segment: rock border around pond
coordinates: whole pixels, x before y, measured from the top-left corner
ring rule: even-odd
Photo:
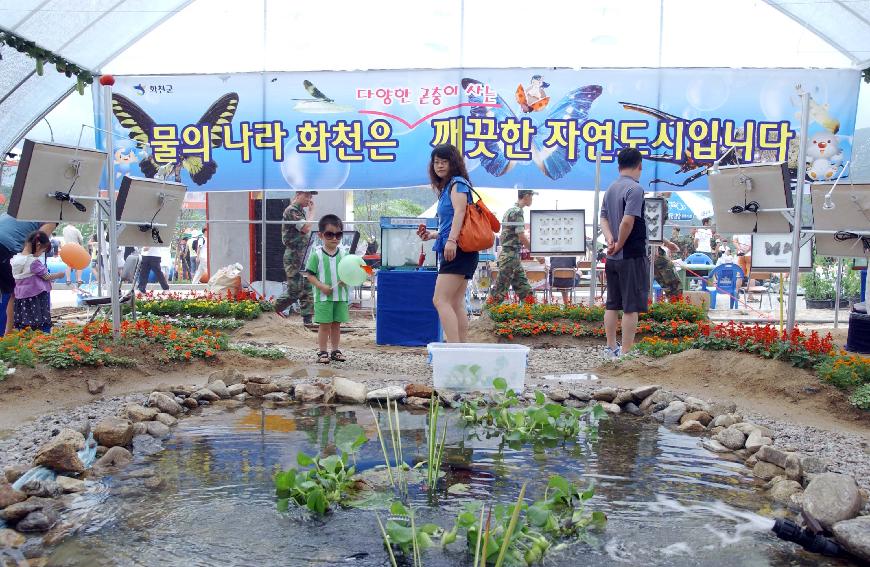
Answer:
[[[0,479],[0,515],[12,529],[2,529],[0,543],[8,542],[11,547],[53,545],[75,530],[60,521],[66,496],[91,489],[94,479],[106,474],[117,474],[134,460],[134,453],[149,455],[162,450],[162,441],[171,435],[171,428],[193,409],[213,404],[240,406],[249,399],[257,399],[276,407],[295,403],[376,404],[396,399],[411,409],[426,409],[434,393],[441,404],[452,408],[469,399],[490,399],[479,393],[434,392],[431,386],[415,383],[404,385],[384,384],[374,388],[340,376],[319,382],[286,377],[246,376],[235,368],[213,372],[201,387],[161,384],[141,402],[125,403],[116,416],[101,418],[90,431],[89,421],[80,430],[62,429],[38,450],[34,464],[42,464],[62,474],[56,481],[30,481],[18,490],[11,486],[29,467],[20,465],[8,467]],[[829,465],[817,457],[776,447],[776,431],[744,419],[736,410],[736,403],[713,403],[668,392],[653,384],[632,389],[612,388],[548,389],[549,401],[577,408],[598,403],[609,414],[627,413],[645,419],[652,419],[677,431],[699,436],[702,447],[725,458],[744,462],[769,497],[796,512],[807,511],[852,554],[870,562],[870,547],[865,539],[870,528],[870,516],[861,514],[869,497],[851,476],[828,471]],[[87,471],[75,453],[83,447],[90,432],[97,447],[97,460]],[[154,489],[160,486],[161,478],[149,474],[144,487]],[[40,541],[15,536],[20,533],[45,533]],[[528,389],[522,397],[533,401],[535,392]]]

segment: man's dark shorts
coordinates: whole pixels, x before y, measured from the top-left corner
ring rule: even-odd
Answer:
[[[644,257],[617,260],[607,259],[605,265],[607,291],[606,310],[621,310],[627,313],[642,313],[647,311],[649,290],[650,274],[649,258]]]

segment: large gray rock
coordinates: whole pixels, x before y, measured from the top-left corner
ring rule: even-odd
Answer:
[[[245,392],[245,384],[241,383],[237,383],[227,387],[228,392],[231,396],[235,396]]]
[[[221,399],[227,399],[231,397],[231,395],[226,384],[221,380],[216,380],[214,381],[210,381],[206,387],[209,390],[213,392]]]
[[[714,402],[710,404],[708,411],[714,418],[724,414],[732,414],[736,412],[736,404],[733,402]]]
[[[680,418],[680,422],[683,423],[686,421],[698,421],[706,428],[707,425],[709,425],[713,418],[710,414],[705,411],[692,411],[685,414]]]
[[[669,392],[661,390],[657,390],[641,402],[640,407],[641,410],[654,412],[662,410],[668,406],[669,404],[678,399],[675,395]]]
[[[803,488],[799,483],[792,480],[783,480],[773,485],[768,492],[768,495],[775,501],[788,505],[791,501],[792,495],[802,492]]]
[[[270,393],[282,391],[279,385],[268,382],[266,383],[252,382],[250,381],[245,384],[245,391],[252,396],[260,398]]]
[[[683,422],[678,428],[679,431],[687,433],[705,433],[706,429],[702,423],[698,421],[694,420],[689,420]]]
[[[19,521],[31,513],[46,508],[53,508],[57,505],[54,500],[46,498],[34,497],[30,497],[25,501],[14,504],[0,511],[0,518],[10,523],[14,523]]]
[[[802,475],[800,456],[794,453],[789,453],[785,461],[785,472],[787,479],[800,482]]]
[[[152,392],[149,397],[148,402],[149,406],[158,408],[160,412],[166,413],[175,416],[179,415],[183,411],[181,406],[173,397],[161,392]]]
[[[243,379],[243,383],[258,383],[263,384],[271,382],[271,378],[267,376],[262,376],[257,375],[253,376],[250,376]]]
[[[95,395],[102,393],[105,387],[105,381],[98,379],[90,378],[86,380],[87,389],[90,394]]]
[[[692,412],[701,411],[709,413],[710,407],[711,407],[709,403],[705,401],[698,398],[692,397],[687,397],[682,400],[686,403],[687,407],[687,412]]]
[[[784,469],[786,465],[787,453],[771,445],[767,445],[759,448],[759,449],[756,455],[759,460],[774,464]]]
[[[77,452],[85,447],[85,440],[82,434],[74,430],[65,428],[61,432],[46,443],[38,450],[34,461],[34,465],[42,465],[52,469],[57,472],[69,472],[80,473],[85,470],[85,466],[78,457]]]
[[[15,482],[28,471],[29,471],[31,467],[23,463],[19,463],[8,467],[4,470],[5,478],[10,484]],[[3,484],[1,476],[0,478],[0,484]]]
[[[732,426],[721,431],[714,436],[714,439],[718,441],[731,450],[737,450],[743,448],[746,437],[742,432]]]
[[[265,395],[263,398],[266,401],[274,402],[279,403],[288,403],[292,401],[290,394],[283,392],[273,392]]]
[[[870,562],[870,516],[861,516],[853,519],[841,521],[833,525],[832,531],[838,542],[849,552],[865,561]]]
[[[602,408],[606,412],[610,414],[620,414],[622,410],[620,406],[616,404],[607,402],[599,402],[599,404]]]
[[[679,423],[681,417],[686,413],[687,407],[686,403],[678,400],[674,400],[663,410],[661,411],[662,421],[664,425],[674,425]]]
[[[164,439],[170,436],[170,430],[169,426],[157,421],[147,422],[147,434],[148,434],[158,439]]]
[[[585,390],[569,390],[569,396],[574,399],[579,400],[577,401],[587,402],[591,400],[591,393]]]
[[[49,530],[58,522],[59,517],[56,511],[51,508],[46,507],[30,513],[24,519],[20,520],[16,526],[16,530],[24,533],[37,532],[44,532]]]
[[[294,389],[294,399],[301,402],[311,402],[322,401],[324,394],[324,390],[316,384],[297,384]],[[404,389],[400,388],[403,397],[404,395]]]
[[[745,448],[749,451],[753,453],[757,451],[763,446],[768,445],[772,445],[773,441],[770,437],[764,437],[760,429],[753,429],[746,438]]]
[[[768,462],[760,461],[753,467],[753,475],[757,478],[764,480],[770,480],[777,476],[784,476],[784,469]]]
[[[759,431],[762,436],[774,439],[775,435],[774,431],[767,427],[763,426],[750,422],[741,422],[743,423],[738,423],[733,426],[741,431],[747,436],[754,431]]]
[[[197,401],[204,401],[213,402],[217,401],[221,399],[219,395],[210,389],[206,388],[201,388],[195,392],[190,396]]]
[[[143,435],[147,434],[147,427],[146,422],[138,422],[132,424],[133,436],[139,435]],[[168,415],[167,413],[163,415]]]
[[[637,405],[633,402],[629,402],[622,407],[623,411],[632,415],[638,416],[642,416],[644,414]]]
[[[814,477],[807,487],[804,493],[804,510],[818,520],[828,531],[838,522],[851,519],[857,516],[863,505],[862,497],[857,484],[852,477],[835,473],[823,473]]]
[[[637,387],[631,391],[634,399],[635,403],[640,403],[655,392],[660,389],[660,385],[647,385],[645,386]]]
[[[394,385],[392,386],[388,386],[368,392],[366,396],[367,401],[399,400],[407,396],[403,387]]]
[[[56,478],[56,482],[62,489],[64,493],[77,493],[85,490],[85,481],[61,475]]]
[[[0,549],[8,549],[17,548],[24,544],[26,540],[24,536],[11,529],[3,528],[0,531]]]
[[[161,412],[157,414],[155,420],[169,427],[175,426],[177,424],[178,420],[174,417],[166,413]]]
[[[158,408],[150,407],[147,408],[137,403],[131,403],[126,406],[126,414],[128,419],[133,422],[149,421],[154,419],[159,412]]]
[[[621,406],[627,403],[634,401],[634,396],[630,390],[620,390],[612,402],[613,403]]]
[[[721,414],[715,417],[711,423],[711,427],[724,427],[726,428],[739,423],[742,421],[742,417],[738,414],[730,413],[732,414]]]
[[[131,443],[133,435],[133,425],[129,420],[112,417],[107,417],[98,422],[94,429],[93,435],[95,440],[101,445],[108,447],[121,446],[126,446]]]
[[[209,384],[219,380],[223,382],[227,387],[244,382],[245,377],[241,372],[235,369],[224,369],[213,372],[209,375],[208,380]]]
[[[567,391],[562,389],[555,389],[548,392],[548,396],[550,400],[557,403],[561,403],[568,399],[569,395]],[[406,390],[407,393],[407,387]]]
[[[341,377],[336,377],[333,381],[333,386],[335,390],[337,401],[344,403],[364,403],[366,400],[367,389],[366,385],[358,382]]]
[[[129,465],[133,459],[133,455],[126,449],[120,446],[116,446],[110,448],[103,456],[94,463],[94,467],[98,468],[123,467]]]
[[[27,495],[20,491],[13,488],[11,484],[10,484],[4,482],[0,484],[0,509],[3,509],[14,504],[25,501],[27,499]]]
[[[723,453],[730,452],[731,450],[718,441],[714,439],[702,439],[702,447],[712,452],[717,453]]]
[[[63,488],[55,481],[46,479],[32,479],[22,485],[21,490],[28,496],[33,496],[47,498],[56,498],[64,492]]]
[[[824,461],[818,457],[810,455],[800,455],[800,460],[801,470],[803,474],[820,474],[827,471],[827,467]]]
[[[608,402],[612,402],[616,397],[618,393],[615,388],[606,387],[597,390],[592,393],[592,399],[599,401]]]

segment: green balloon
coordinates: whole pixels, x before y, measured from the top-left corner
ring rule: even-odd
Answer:
[[[359,255],[346,255],[339,263],[337,269],[339,279],[347,285],[352,287],[361,285],[367,278],[367,273],[364,268],[365,264],[364,260]]]

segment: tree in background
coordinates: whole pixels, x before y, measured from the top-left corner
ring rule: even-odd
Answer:
[[[429,189],[422,188],[404,191],[386,190],[377,190],[359,191],[354,193],[354,220],[359,221],[379,221],[381,217],[418,217],[434,200],[434,196]],[[378,225],[364,224],[355,228],[360,232],[361,242],[373,237],[380,241],[380,229]]]

